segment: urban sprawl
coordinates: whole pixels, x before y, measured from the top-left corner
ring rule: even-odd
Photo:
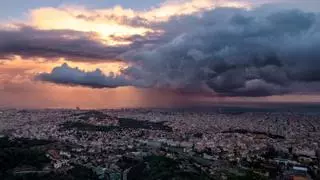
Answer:
[[[210,112],[174,111],[155,109],[86,110],[15,110],[17,109],[0,110],[0,164],[7,164],[1,168],[0,179],[28,176],[52,179],[66,179],[77,173],[72,169],[79,168],[80,173],[89,172],[76,179],[117,179],[122,180],[167,179],[242,179],[320,179],[320,116],[316,115],[291,112],[229,112],[216,111]],[[32,159],[32,163],[25,157],[35,152],[39,153],[40,166]],[[20,158],[21,162],[14,162],[19,160],[10,158],[6,153]]]

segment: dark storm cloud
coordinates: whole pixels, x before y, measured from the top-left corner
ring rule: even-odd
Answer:
[[[297,82],[311,82],[320,80],[319,70],[320,56],[319,50],[320,46],[320,33],[319,15],[314,13],[308,13],[297,10],[266,10],[262,8],[249,11],[230,8],[226,9],[217,9],[203,14],[201,18],[192,16],[175,19],[163,26],[169,30],[176,27],[175,32],[182,32],[171,41],[160,45],[156,48],[131,52],[126,54],[124,58],[136,62],[137,65],[130,67],[126,70],[127,75],[140,78],[151,87],[163,86],[170,88],[194,89],[204,87],[200,84],[205,83],[210,89],[219,94],[230,96],[265,96],[295,92],[301,88],[297,88]]]
[[[131,65],[122,71],[123,76],[131,78],[123,85],[133,85],[142,87],[178,89],[185,91],[208,91],[227,96],[265,96],[305,91],[308,86],[308,92],[319,90],[317,83],[320,83],[320,14],[303,12],[298,10],[284,10],[267,8],[262,7],[248,11],[243,9],[221,8],[206,12],[200,16],[182,16],[173,18],[168,22],[150,25],[158,29],[163,29],[165,34],[144,37],[138,36],[128,37],[134,41],[133,46],[117,56]],[[76,84],[84,85],[88,83],[78,83],[69,79],[72,74],[67,73],[51,82],[65,81],[65,84]],[[102,81],[106,84],[107,78]],[[45,77],[40,79],[48,81]],[[99,81],[94,81],[99,86]],[[52,72],[49,76],[56,74]],[[89,86],[94,87],[91,83]]]
[[[89,38],[89,34],[70,30],[40,30],[29,27],[23,27],[18,30],[0,30],[0,57],[3,56],[19,55],[25,57],[33,57],[56,58],[64,57],[73,60],[106,60],[110,59],[114,60],[118,55],[128,50],[128,47],[107,47],[101,43]]]
[[[90,87],[93,88],[113,88],[121,86],[126,86],[131,85],[133,84],[129,84],[128,80],[121,76],[118,76],[113,74],[105,75],[100,69],[94,70],[96,71],[86,72],[81,70],[77,68],[73,68],[67,65],[68,64],[64,64],[60,66],[53,69],[51,73],[43,73],[36,76],[36,80],[38,80],[50,82],[58,84],[61,84],[73,86],[77,86],[77,85]]]

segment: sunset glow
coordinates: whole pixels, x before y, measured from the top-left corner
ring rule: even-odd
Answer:
[[[144,23],[148,24],[152,22],[163,21],[167,21],[172,17],[192,14],[201,12],[207,10],[213,9],[217,7],[225,7],[248,8],[251,6],[247,3],[243,3],[232,1],[218,0],[220,1],[206,0],[194,0],[190,1],[181,2],[180,1],[166,2],[155,8],[145,11],[135,11],[131,9],[125,9],[119,6],[109,9],[103,9],[89,10],[84,7],[74,6],[69,6],[58,8],[49,8],[51,7],[35,9],[30,11],[30,21],[32,26],[45,30],[73,30],[97,34],[98,36],[91,35],[94,37],[98,37],[98,39],[107,45],[118,45],[129,44],[132,42],[126,41],[115,41],[109,36],[115,36],[126,37],[134,35],[140,35],[144,36],[147,33],[155,32],[156,30],[147,27],[137,26],[131,26],[129,21],[133,21],[137,18],[145,19]]]

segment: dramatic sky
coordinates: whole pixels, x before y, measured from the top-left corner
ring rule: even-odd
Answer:
[[[37,108],[73,108],[77,106],[85,108],[154,107],[189,105],[201,103],[258,102],[320,102],[320,0],[138,0],[27,0],[12,0],[0,3],[0,107]]]

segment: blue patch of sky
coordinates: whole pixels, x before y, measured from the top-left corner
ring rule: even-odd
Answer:
[[[62,5],[82,5],[89,8],[105,8],[112,7],[116,5],[121,5],[122,7],[136,9],[140,10],[147,9],[154,7],[160,4],[164,0],[5,0],[0,3],[0,20],[17,19],[25,17],[29,10],[41,7],[58,7]]]

